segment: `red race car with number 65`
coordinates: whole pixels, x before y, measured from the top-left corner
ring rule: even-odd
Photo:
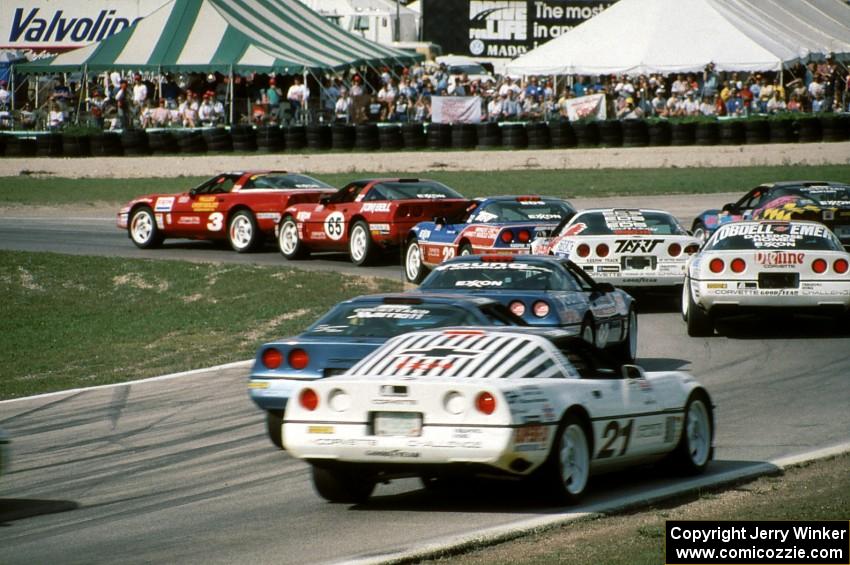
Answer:
[[[413,226],[422,221],[440,217],[448,218],[461,214],[471,201],[444,184],[432,180],[403,178],[399,179],[370,179],[351,182],[334,194],[316,203],[299,204],[288,207],[285,211],[278,230],[278,241],[281,252],[287,259],[301,259],[313,251],[348,251],[352,262],[358,265],[367,264],[377,253],[379,249],[398,248]]]
[[[230,172],[219,174],[186,192],[175,194],[150,194],[135,199],[120,209],[117,218],[117,226],[128,231],[129,236],[136,246],[143,248],[157,247],[167,238],[179,238],[217,240],[227,240],[234,250],[241,253],[250,251],[259,246],[265,236],[272,236],[286,206],[301,202],[318,202],[322,196],[332,194],[336,189],[325,183],[309,176],[281,171],[255,171],[251,172]]]

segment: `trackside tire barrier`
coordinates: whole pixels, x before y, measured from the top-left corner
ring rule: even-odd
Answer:
[[[360,150],[375,150],[379,148],[379,139],[378,126],[375,124],[360,124],[355,126],[356,130],[355,141],[354,148]]]
[[[383,150],[400,150],[403,146],[402,134],[400,126],[394,124],[379,128],[379,147]]]
[[[173,132],[166,130],[159,131],[148,131],[148,143],[151,153],[155,155],[164,155],[176,153],[180,149],[178,145],[177,140]]]
[[[827,142],[835,142],[846,141],[848,137],[847,125],[843,122],[848,118],[846,116],[832,115],[825,115],[820,118],[822,141]]]
[[[38,136],[36,140],[37,152],[37,156],[42,157],[55,157],[62,156],[62,133],[46,133]]]
[[[62,143],[63,155],[67,157],[82,157],[91,155],[91,144],[90,137],[86,135],[63,134],[62,139]]]
[[[257,140],[256,133],[253,127],[242,125],[231,126],[231,134],[233,151],[238,152],[252,152],[257,150]]]
[[[231,152],[233,149],[233,145],[231,136],[229,132],[222,128],[217,128],[213,129],[207,129],[203,131],[203,136],[208,152]]]
[[[5,149],[5,155],[9,157],[29,157],[37,155],[37,143],[36,139],[13,136],[9,136],[6,138]]]
[[[331,132],[330,126],[322,125],[308,125],[305,130],[306,140],[306,147],[311,150],[323,150],[330,149],[332,145]]]
[[[426,144],[425,132],[422,123],[404,123],[401,127],[404,148],[413,149],[424,148]]]
[[[618,147],[623,145],[623,134],[622,125],[619,120],[607,120],[596,123],[599,131],[599,144],[608,147]]]
[[[671,137],[670,124],[665,121],[654,122],[648,123],[649,146],[667,146],[671,144]]]
[[[748,144],[764,144],[769,143],[770,137],[770,126],[767,120],[761,119],[757,120],[750,120],[745,122],[745,142]]]
[[[497,148],[502,146],[501,130],[497,122],[485,122],[477,125],[476,131],[477,147],[482,148]]]
[[[642,120],[624,120],[622,125],[623,143],[623,147],[641,147],[649,144],[649,135],[648,126],[646,122]]]
[[[695,141],[695,122],[678,122],[676,123],[671,123],[670,132],[670,144],[673,146],[686,146],[693,145]]]
[[[114,132],[105,132],[92,135],[90,139],[90,148],[93,156],[118,156],[123,155],[123,149],[120,135]]]
[[[185,132],[180,132],[177,137],[177,143],[181,154],[189,154],[206,153],[206,146],[201,131],[187,131]]]
[[[565,120],[555,120],[548,123],[551,145],[555,148],[569,148],[576,147],[577,143],[575,132],[569,121]]]
[[[528,145],[528,139],[526,129],[524,124],[509,123],[502,125],[502,147],[510,149],[525,149]]]
[[[451,146],[456,149],[467,149],[474,148],[477,143],[477,137],[476,126],[473,124],[459,123],[461,124],[452,124],[451,135],[452,141]]]
[[[595,147],[599,145],[600,138],[599,135],[599,129],[596,122],[572,122],[572,128],[575,134],[578,147],[582,148]]]
[[[149,155],[149,149],[147,133],[143,130],[128,129],[123,131],[121,135],[121,144],[123,149],[124,155],[130,156]]]
[[[549,129],[546,123],[539,122],[526,124],[526,129],[528,148],[531,149],[547,149],[551,147],[551,139]]]
[[[353,148],[355,144],[356,132],[355,126],[344,124],[334,124],[331,129],[331,146],[333,150],[349,150]]]
[[[451,147],[452,137],[452,126],[449,124],[431,123],[427,125],[426,140],[426,147],[433,149],[443,149]]]
[[[818,142],[822,140],[821,121],[816,117],[805,117],[797,120],[797,129],[799,142]]]
[[[718,123],[714,121],[709,122],[698,122],[695,127],[694,138],[695,145],[715,145],[719,144],[720,138],[720,129]]]
[[[298,151],[304,149],[307,145],[306,130],[305,126],[296,125],[298,126],[290,126],[284,129],[284,135],[285,145],[287,151]]]
[[[720,145],[741,145],[745,143],[746,137],[745,126],[742,121],[734,120],[728,120],[720,122]]]

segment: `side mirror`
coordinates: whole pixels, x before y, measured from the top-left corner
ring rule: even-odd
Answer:
[[[624,364],[621,369],[623,378],[626,379],[645,379],[645,373],[642,367],[636,365],[628,364]]]
[[[330,201],[330,197],[328,196],[324,196],[320,198],[319,203],[323,205],[327,205]]]
[[[439,226],[440,225],[444,225],[448,224],[448,220],[447,217],[443,216],[439,216],[433,218],[434,223]]]
[[[735,203],[727,203],[722,207],[722,211],[724,212],[731,213],[735,213],[739,210]]]
[[[198,191],[198,189],[196,188],[192,188],[188,193],[191,198],[193,198],[197,195]]]
[[[615,287],[610,283],[604,282],[602,283],[597,283],[594,290],[599,293],[604,294],[610,293],[615,291]]]

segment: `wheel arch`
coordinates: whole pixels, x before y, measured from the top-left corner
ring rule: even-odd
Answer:
[[[236,213],[241,211],[245,211],[252,215],[256,222],[256,215],[254,211],[248,206],[244,204],[237,204],[227,210],[226,217],[228,227],[231,220]]]
[[[703,386],[699,385],[691,389],[688,393],[686,401],[684,406],[687,406],[688,403],[695,399],[699,399],[703,400],[708,414],[710,424],[711,438],[713,444],[715,433],[714,405],[710,395],[707,390]],[[686,433],[684,424],[682,430],[682,434]]]
[[[595,448],[594,443],[595,443],[591,416],[582,405],[577,404],[573,404],[566,409],[561,419],[561,424],[567,420],[570,416],[574,416],[581,424],[587,438],[590,460],[592,461]]]
[[[367,233],[371,238],[371,233],[369,230],[369,222],[362,214],[358,213],[353,215],[348,222],[348,228],[346,231],[349,235],[353,229],[356,223],[361,221],[366,224],[367,228]]]

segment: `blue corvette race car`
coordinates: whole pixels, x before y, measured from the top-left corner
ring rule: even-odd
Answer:
[[[522,256],[482,255],[453,258],[436,267],[415,292],[445,292],[471,294],[498,300],[530,325],[562,328],[582,337],[599,348],[608,348],[623,363],[631,363],[636,359],[637,339],[637,316],[633,297],[608,283],[597,283],[590,276],[568,259],[549,256]]]
[[[530,245],[540,230],[550,231],[563,220],[571,218],[576,212],[575,208],[568,202],[559,198],[535,196],[496,196],[476,200],[459,219],[445,218],[421,222],[415,225],[405,239],[404,270],[408,282],[420,283],[432,268],[451,257],[475,254],[493,254],[510,255],[530,253]]]
[[[249,393],[252,400],[265,411],[269,436],[274,444],[282,448],[280,437],[282,415],[291,392],[299,387],[303,381],[321,378],[343,373],[390,338],[406,332],[450,326],[486,326],[527,325],[521,318],[515,315],[498,301],[482,297],[426,293],[417,295],[403,294],[364,295],[339,303],[299,335],[264,344],[258,349],[249,379]]]

